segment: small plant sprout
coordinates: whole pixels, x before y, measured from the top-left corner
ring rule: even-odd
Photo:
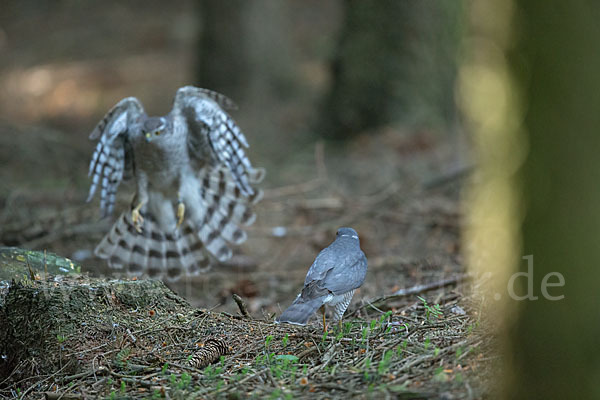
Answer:
[[[131,348],[125,348],[123,349],[117,353],[116,357],[115,357],[117,365],[121,367],[125,367],[128,358],[131,352]]]
[[[184,372],[181,376],[178,384],[177,387],[182,390],[188,387],[191,382],[191,375],[188,375],[190,374]]]
[[[426,311],[426,316],[427,320],[429,320],[431,316],[438,318],[442,317],[443,313],[439,304],[435,304],[434,306],[430,306],[425,298],[421,297],[422,296],[417,296],[417,297],[422,303]]]
[[[164,375],[164,373],[165,375],[168,369],[169,365],[169,364],[165,362],[162,367],[161,373]]]
[[[287,347],[288,341],[289,341],[289,337],[287,333],[286,334],[282,339],[282,344],[284,348]]]
[[[390,351],[384,351],[384,353],[381,360],[378,365],[378,374],[381,375],[385,375],[389,369],[391,360],[393,353]]]
[[[371,360],[370,358],[366,358],[365,360],[365,364],[364,369],[365,367],[364,374],[363,373],[365,381],[366,380],[370,380],[369,369],[371,366]]]
[[[344,335],[348,335],[350,332],[352,327],[352,323],[351,322],[347,322],[345,323],[344,324],[343,331]]]
[[[265,340],[265,348],[268,348],[270,344],[273,339],[273,336],[272,335],[268,335]]]
[[[401,345],[398,345],[396,349],[396,355],[399,357],[401,357],[403,352],[403,349]]]
[[[434,372],[433,380],[440,382],[444,382],[448,381],[449,377],[447,373],[445,371],[443,366],[439,366]]]
[[[463,351],[462,347],[458,347],[456,351],[456,359],[459,359],[463,352]]]
[[[406,339],[400,344],[402,345],[397,346],[396,353],[397,351],[397,356],[402,356],[403,351],[407,348],[408,342]]]
[[[383,314],[380,318],[380,323],[383,327],[385,321],[391,318],[392,314],[393,314],[392,311],[387,311],[387,312]]]
[[[363,328],[362,329],[362,341],[363,343],[366,339],[368,335],[369,331],[369,329],[365,327]]]
[[[424,344],[424,349],[427,350],[430,344],[430,338],[428,337],[426,337]]]

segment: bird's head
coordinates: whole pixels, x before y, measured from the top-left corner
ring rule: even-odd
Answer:
[[[343,227],[338,229],[336,238],[346,237],[351,238],[357,240],[359,239],[357,233],[354,229],[346,227]]]
[[[167,120],[163,117],[148,117],[144,122],[142,128],[142,132],[147,142],[150,142],[158,138],[165,133],[167,126]]]

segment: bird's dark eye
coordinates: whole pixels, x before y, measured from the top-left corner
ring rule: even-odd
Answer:
[[[157,137],[159,135],[162,134],[162,131],[160,130],[154,132]]]

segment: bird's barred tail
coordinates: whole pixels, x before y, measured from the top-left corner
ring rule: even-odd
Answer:
[[[256,190],[252,196],[243,195],[232,180],[220,169],[204,169],[199,174],[200,193],[193,198],[198,204],[186,204],[186,217],[179,229],[174,229],[176,220],[172,208],[169,213],[163,208],[163,220],[159,221],[154,217],[153,210],[159,207],[172,207],[168,200],[156,195],[142,211],[143,221],[140,233],[136,230],[130,211],[122,213],[109,232],[95,249],[95,253],[98,257],[108,260],[109,266],[115,269],[122,270],[130,276],[148,275],[153,278],[166,278],[170,280],[177,280],[183,275],[196,275],[210,268],[214,260],[225,261],[233,255],[228,243],[239,244],[246,240],[246,233],[239,227],[251,225],[256,217],[251,208],[260,199],[263,192]],[[264,175],[264,170],[256,169],[251,177],[253,183],[260,181]],[[169,221],[164,221],[164,215],[170,216]]]
[[[212,169],[205,168],[200,170],[198,177],[200,184],[199,192],[183,194],[185,203],[195,203],[198,207],[189,207],[189,218],[192,222],[200,239],[204,244],[209,252],[220,262],[228,260],[233,255],[228,243],[237,245],[246,241],[247,237],[246,232],[241,228],[251,225],[256,217],[251,207],[262,199],[263,194],[262,190],[254,190],[253,194],[249,195],[243,194],[231,176],[230,172],[224,168]],[[249,176],[251,184],[256,184],[263,179],[265,174],[264,169],[252,169]]]
[[[279,323],[283,322],[298,325],[306,325],[310,317],[316,312],[318,308],[322,306],[328,296],[321,296],[314,299],[305,299],[301,296],[298,296],[294,302],[275,320]]]
[[[133,223],[130,212],[123,212],[109,232],[95,249],[95,253],[98,257],[107,259],[110,267],[116,269],[121,270],[130,276],[137,276],[146,275],[155,279],[166,278],[170,280],[177,280],[183,275],[196,275],[210,267],[210,260],[203,244],[191,226],[187,223],[181,227],[179,232],[173,233],[164,233],[150,215],[146,213],[142,231],[138,233]]]

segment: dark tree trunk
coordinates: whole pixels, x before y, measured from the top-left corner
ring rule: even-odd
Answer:
[[[332,80],[329,92],[326,96],[317,128],[321,135],[328,138],[340,139],[399,120],[429,125],[454,118],[455,110],[453,96],[453,89],[456,66],[456,55],[461,33],[462,2],[443,3],[428,1],[407,1],[385,0],[378,1],[346,0],[345,5],[345,17],[340,33],[340,39],[331,64]]]
[[[520,89],[527,93],[524,125],[530,150],[523,168],[523,196],[527,199],[526,217],[522,226],[524,254],[534,255],[534,284],[539,300],[519,302],[518,318],[511,336],[511,350],[513,378],[508,393],[509,398],[531,399],[600,398],[598,379],[600,375],[600,318],[598,313],[600,272],[600,211],[600,159],[597,152],[600,147],[600,51],[599,2],[532,2],[528,0],[517,0],[518,15],[523,22],[512,67],[519,80]],[[549,301],[540,290],[545,275],[560,272],[566,281],[564,287],[550,287],[548,291],[552,296],[565,295],[563,300]],[[559,280],[554,276],[549,282],[555,283]]]
[[[245,44],[246,32],[244,21],[245,12],[250,6],[249,2],[242,0],[223,1],[219,0],[201,0],[200,5],[201,31],[199,39],[198,65],[197,69],[198,85],[227,94],[230,98],[240,98],[250,70],[248,51]]]

